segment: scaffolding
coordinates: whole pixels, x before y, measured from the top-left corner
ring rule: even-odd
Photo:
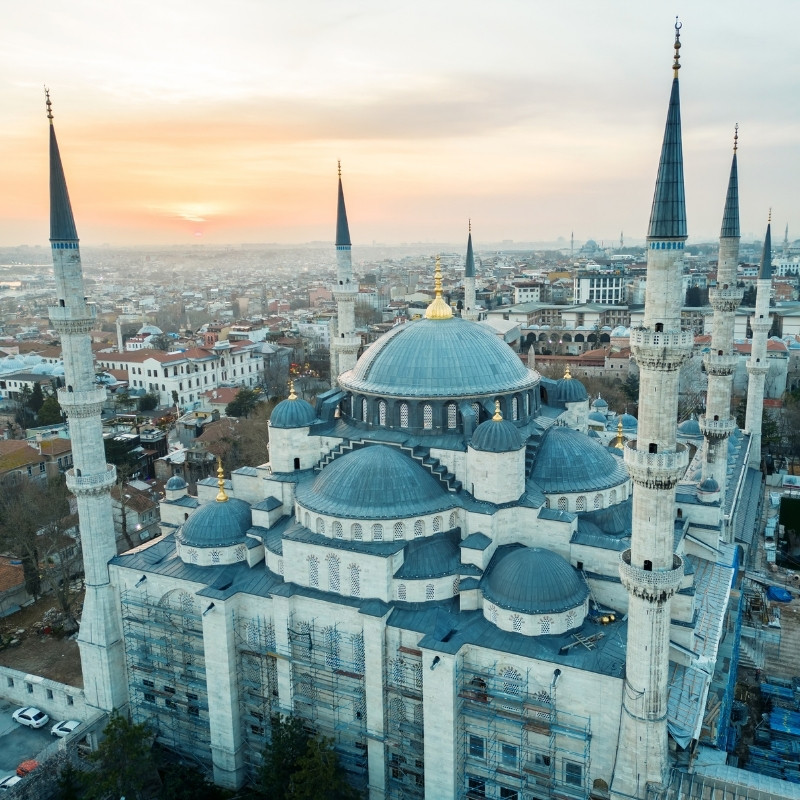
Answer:
[[[387,798],[393,800],[424,799],[423,686],[421,651],[414,648],[399,646],[387,664],[384,687],[386,718]]]
[[[465,656],[458,662],[457,682],[459,706],[458,742],[460,791],[457,797],[461,800],[471,800],[487,796],[553,798],[557,800],[575,800],[589,796],[589,777],[591,732],[589,719],[559,709],[556,696],[556,683],[546,686],[531,680],[529,671],[524,674],[513,668],[470,664]]]
[[[159,742],[172,749],[206,764],[211,762],[210,735],[202,624],[192,595],[177,589],[157,599],[149,596],[146,591],[127,590],[121,594],[122,615],[126,662],[129,679],[131,709],[134,721],[150,723]]]
[[[335,751],[351,785],[360,790],[366,789],[368,777],[367,760],[366,721],[367,715],[364,678],[365,667],[363,634],[341,634],[338,624],[319,626],[313,621],[299,620],[293,615],[289,621],[289,644],[292,672],[293,711],[295,715],[309,722],[312,731],[332,740]]]

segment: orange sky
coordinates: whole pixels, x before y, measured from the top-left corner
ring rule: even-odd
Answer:
[[[662,9],[640,8],[623,0],[601,3],[542,4],[520,0],[385,4],[300,0],[292,4],[235,0],[224,7],[204,0],[130,5],[77,0],[66,7],[54,0],[5,12],[0,103],[6,112],[0,138],[0,245],[47,243],[47,134],[42,84],[50,86],[59,140],[80,236],[84,244],[215,243],[332,240],[337,159],[342,159],[353,243],[462,240],[470,216],[477,241],[550,240],[575,232],[576,239],[641,239],[645,235],[671,76],[672,18]],[[780,232],[785,222],[800,237],[799,68],[794,39],[800,14],[795,0],[775,0],[752,15],[752,5],[737,0],[723,4],[695,1],[684,19],[681,80],[689,230],[694,240],[718,235],[734,122],[740,122],[740,173],[743,234],[762,235],[769,205]]]

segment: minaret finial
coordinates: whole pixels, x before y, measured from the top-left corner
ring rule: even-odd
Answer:
[[[569,366],[569,364],[566,364],[565,366],[564,379],[570,380],[572,378]]]
[[[492,418],[494,422],[498,422],[503,420],[501,409],[501,403],[499,399],[495,399],[495,412]]]
[[[341,161],[339,160],[337,160],[337,166],[338,176],[340,180],[341,178],[342,173],[341,170]]]
[[[216,497],[216,502],[225,502],[229,499],[225,489],[225,485],[224,472],[222,464],[221,457],[218,457],[218,469],[217,471],[219,491]]]
[[[449,319],[453,316],[451,307],[444,300],[442,296],[442,279],[440,257],[438,254],[435,260],[434,284],[435,294],[435,298],[428,307],[425,315],[427,319]]]
[[[468,233],[472,234],[471,233],[471,218],[469,218],[468,221]]]
[[[738,122],[735,124],[735,128],[734,143],[733,149],[734,155],[737,151],[738,147],[738,129],[739,127]]]
[[[681,66],[679,61],[681,44],[680,41],[680,31],[682,27],[682,23],[680,23],[678,18],[676,15],[675,30],[674,55],[673,72],[674,70],[674,78],[678,78],[678,72]]]
[[[45,86],[44,88],[46,100],[47,117],[51,125],[53,120],[52,107],[52,102],[50,98],[49,89]]]
[[[289,389],[289,393],[288,400],[296,400],[297,396],[295,392],[294,382],[291,378],[288,382]]]
[[[624,449],[623,432],[623,426],[621,418],[618,420],[617,431],[617,435],[613,447],[617,449]]]
[[[771,219],[772,209],[770,206],[768,214],[768,224],[771,224]]]

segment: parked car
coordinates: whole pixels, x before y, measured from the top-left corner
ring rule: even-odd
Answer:
[[[68,720],[64,721],[58,722],[51,728],[51,734],[60,738],[64,738],[70,734],[81,724],[80,721],[74,720]]]
[[[33,728],[40,728],[47,724],[50,720],[49,716],[37,708],[33,707],[25,707],[16,710],[12,715],[13,720],[20,724]]]
[[[34,759],[30,759],[24,761],[19,764],[16,770],[17,776],[23,777],[31,772],[35,769],[39,767],[39,762]]]
[[[21,781],[21,778],[15,775],[12,775],[0,780],[0,792],[8,791],[14,786]]]

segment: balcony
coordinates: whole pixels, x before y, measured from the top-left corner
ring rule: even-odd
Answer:
[[[736,422],[732,417],[716,420],[707,418],[706,415],[701,415],[698,421],[702,434],[709,438],[725,438],[731,435],[736,427]]]
[[[633,355],[637,363],[641,368],[658,369],[670,371],[677,370],[683,362],[690,357],[694,342],[694,335],[692,331],[657,331],[649,328],[639,327],[631,329],[630,344]]]
[[[663,602],[673,595],[680,586],[684,575],[683,560],[680,556],[673,554],[672,559],[672,568],[668,570],[650,570],[636,567],[631,564],[631,549],[621,552],[619,568],[621,580],[626,589],[635,596],[653,602]]]
[[[726,289],[709,288],[709,302],[715,310],[731,312],[736,310],[741,302],[743,295],[743,289],[734,287]]]
[[[66,484],[68,489],[74,494],[90,494],[103,492],[115,484],[116,480],[116,470],[114,465],[107,464],[104,472],[97,474],[85,476],[81,475],[76,475],[74,468],[66,471]]]
[[[643,450],[638,450],[638,440],[630,440],[625,443],[624,452],[625,463],[632,478],[636,483],[651,488],[673,488],[685,472],[688,465],[689,455],[687,446],[678,442],[675,446],[675,451],[659,452],[653,453]]]
[[[709,353],[703,357],[703,362],[708,375],[723,376],[728,376],[733,374],[739,361],[739,355],[734,353],[724,354],[715,354]]]

